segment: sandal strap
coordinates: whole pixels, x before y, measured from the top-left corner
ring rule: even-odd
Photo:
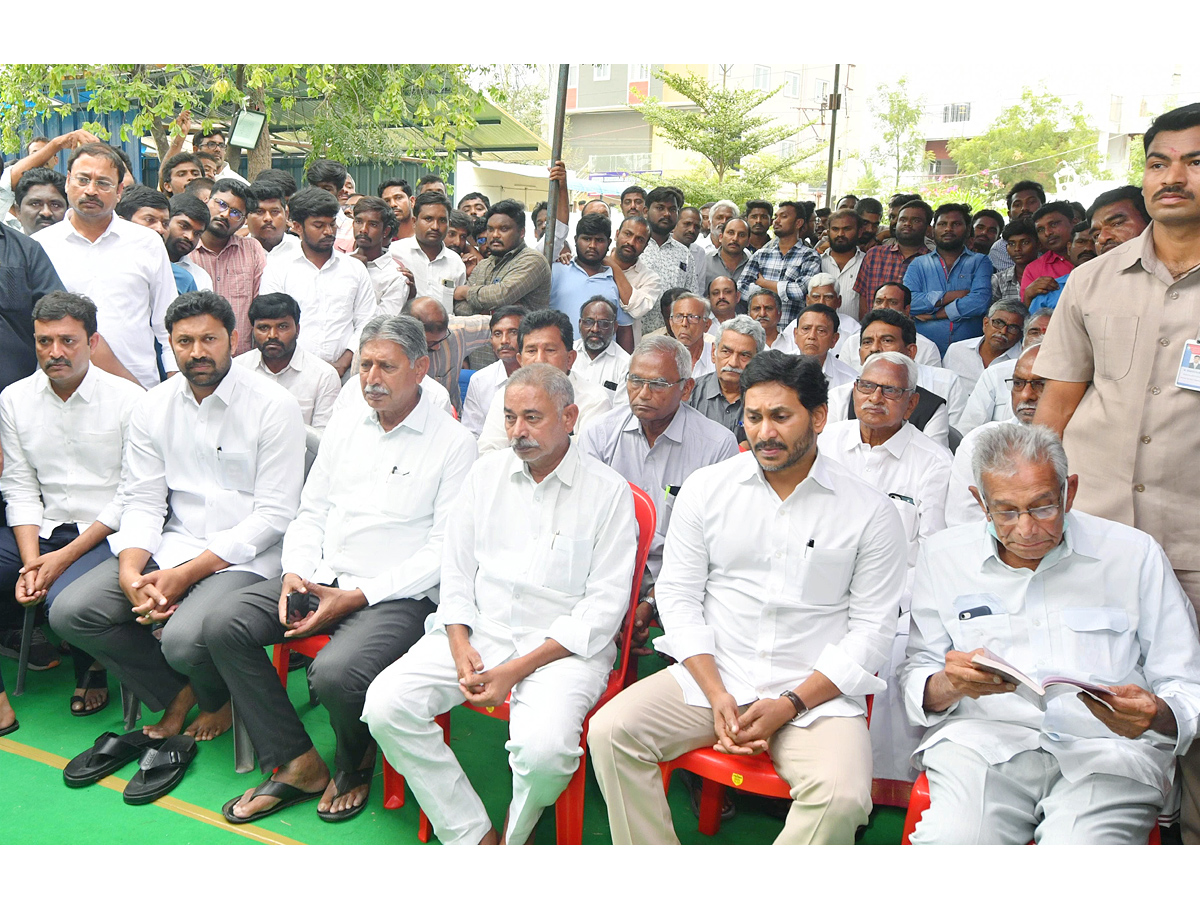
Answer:
[[[76,689],[91,690],[108,689],[107,673],[106,669],[94,670],[89,668],[77,682]]]
[[[334,776],[334,782],[338,795],[342,794],[361,786],[370,784],[374,773],[374,765],[369,769],[365,769],[349,771],[337,770]]]
[[[172,749],[164,750],[160,748],[147,750],[140,758],[139,767],[142,771],[150,771],[157,768],[185,765],[191,760],[191,754]]]

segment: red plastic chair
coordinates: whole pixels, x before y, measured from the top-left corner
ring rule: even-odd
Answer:
[[[685,753],[674,759],[660,763],[664,792],[669,790],[670,778],[675,770],[680,769],[691,772],[702,779],[698,829],[705,836],[715,836],[719,830],[726,788],[731,787],[753,794],[781,799],[790,799],[790,787],[776,772],[768,753],[751,756],[735,756],[717,751],[709,747],[702,747]],[[873,706],[873,695],[867,695],[867,721],[868,727]]]
[[[901,841],[901,845],[911,845],[910,838],[917,824],[930,805],[929,785],[926,773],[922,771],[913,786],[910,803],[906,817]],[[1149,832],[1148,845],[1161,845],[1161,834],[1157,822]],[[1031,839],[1030,844],[1034,843]]]
[[[586,744],[590,717],[624,687],[632,637],[634,613],[638,602],[642,577],[656,525],[656,510],[651,498],[635,485],[631,484],[638,530],[638,539],[629,609],[624,626],[620,634],[619,651],[615,666],[609,676],[608,685],[584,721],[580,744],[583,752],[577,769],[556,803],[556,843],[577,845],[582,843],[586,766]],[[403,779],[388,766],[384,770],[385,807],[394,808],[403,804]],[[480,707],[465,702],[463,706],[490,717],[509,721],[509,705],[508,701],[497,707]],[[433,831],[425,813],[421,810],[418,833],[419,840],[427,843]],[[435,719],[444,732],[446,743],[450,743],[450,715],[446,712]]]

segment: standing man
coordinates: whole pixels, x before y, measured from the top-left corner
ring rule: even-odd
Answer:
[[[971,235],[968,243],[969,247],[973,252],[985,254],[990,253],[991,248],[1000,236],[1005,224],[1003,217],[996,211],[989,209],[983,209],[973,214],[971,220]]]
[[[1068,280],[1034,371],[1048,380],[1035,420],[1063,434],[1065,448],[1079,478],[1078,504],[1082,510],[1140,528],[1161,543],[1192,605],[1200,606],[1200,522],[1194,514],[1195,497],[1200,496],[1200,432],[1193,426],[1200,414],[1200,396],[1186,368],[1196,353],[1197,323],[1200,317],[1200,192],[1200,104],[1191,104],[1160,115],[1143,137],[1147,158],[1142,190],[1152,224],[1140,235],[1084,266]],[[1200,754],[1193,751],[1184,759],[1183,833],[1187,843],[1200,843]]]
[[[969,209],[961,204],[944,204],[933,216],[936,252],[912,261],[904,274],[904,283],[913,292],[912,313],[919,331],[935,343],[944,356],[951,341],[958,341],[982,335],[982,317],[991,299],[992,265],[986,257],[966,249],[965,244],[969,220]]]
[[[866,298],[873,298],[880,285],[889,282],[904,282],[906,272],[913,260],[928,253],[929,249],[925,244],[925,233],[932,219],[932,208],[921,200],[910,201],[900,210],[892,235],[895,241],[869,249],[860,265],[859,273],[854,284],[854,291],[859,295],[861,312]]]
[[[467,282],[454,288],[452,293],[456,311],[461,315],[488,313],[503,305],[521,305],[531,310],[547,308],[550,298],[550,269],[545,257],[524,243],[526,216],[520,205],[512,200],[500,200],[490,208],[487,218],[487,241],[488,257],[476,266]],[[424,196],[418,195],[419,207]]]
[[[1128,185],[1100,194],[1087,212],[1087,220],[1090,224],[1097,254],[1101,255],[1140,235],[1149,224],[1150,220],[1141,188],[1133,185]]]
[[[58,172],[50,169],[39,168],[27,171],[16,185],[15,204],[22,232],[28,236],[63,220],[68,206],[65,177]]]
[[[674,238],[691,252],[696,264],[696,269],[702,280],[707,261],[707,256],[703,247],[698,245],[697,238],[700,232],[700,212],[695,206],[684,206],[680,211],[677,223],[672,233]]]
[[[749,230],[748,247],[752,255],[763,248],[768,243],[770,230],[774,216],[774,209],[770,202],[763,200],[753,200],[747,202],[745,208],[745,216]]]
[[[256,210],[245,217],[250,235],[262,246],[269,258],[299,251],[299,238],[287,230],[287,195],[283,186],[274,180],[261,177],[251,185],[251,191],[258,203]]]
[[[631,185],[623,190],[619,199],[620,208],[623,217],[639,216],[644,217],[647,211],[646,200],[646,191],[639,186]]]
[[[170,157],[163,166],[160,175],[160,182],[162,186],[162,192],[169,197],[174,197],[183,193],[188,183],[204,176],[203,167],[193,154],[184,152]]]
[[[209,222],[190,258],[208,273],[212,280],[212,289],[229,301],[234,310],[239,338],[234,355],[246,352],[251,348],[249,321],[247,315],[250,303],[260,292],[261,280],[267,264],[267,255],[262,245],[252,237],[243,237],[237,233],[249,215],[257,210],[257,199],[247,183],[240,179],[220,179],[214,183],[208,202]]]
[[[225,158],[227,143],[225,134],[219,131],[215,131],[210,134],[199,136],[199,141],[197,149],[212,156],[217,166],[217,170],[213,177],[214,181],[227,178],[240,182],[244,185],[248,185],[248,181],[230,167]]]
[[[794,201],[785,201],[780,203],[775,213],[773,228],[775,237],[754,254],[737,282],[742,302],[748,304],[756,288],[765,288],[776,294],[781,300],[781,323],[785,326],[796,318],[803,307],[809,278],[821,271],[820,257],[802,241],[807,225],[807,217],[801,203]]]
[[[289,219],[301,238],[301,253],[270,260],[264,272],[261,288],[263,293],[281,292],[292,296],[299,304],[306,322],[299,344],[333,366],[344,379],[353,360],[353,348],[358,345],[358,335],[377,307],[375,291],[367,271],[360,262],[334,250],[338,204],[333,195],[317,187],[299,190],[289,202]]]
[[[418,196],[410,217],[412,221],[410,235],[402,236],[391,244],[390,254],[412,281],[413,297],[429,297],[441,303],[449,314],[454,313],[454,293],[456,288],[466,284],[467,276],[462,257],[446,244],[450,213],[449,203],[444,194],[436,192],[426,192]],[[392,193],[404,193],[393,187]]]
[[[624,387],[625,377],[629,368],[630,355],[614,339],[618,327],[619,311],[617,304],[604,295],[596,295],[582,305],[578,322],[580,338],[574,344],[576,357],[571,369],[572,376],[589,380],[599,385],[609,392],[615,406],[627,406],[627,393]]]
[[[733,434],[738,442],[744,439],[743,420],[743,392],[741,386],[741,376],[750,361],[765,349],[765,337],[760,324],[744,315],[738,315],[724,324],[716,336],[714,370],[695,380],[695,387],[690,390],[690,395],[683,398],[692,407]]]
[[[1032,221],[1032,214],[1046,202],[1045,191],[1041,184],[1033,181],[1022,181],[1013,185],[1006,196],[1006,201],[1010,224],[1021,219]],[[1002,238],[993,244],[989,257],[993,263],[994,271],[999,272],[1011,267],[1013,263],[1007,252],[1006,242]]]
[[[697,270],[696,261],[689,250],[671,236],[678,219],[682,195],[675,187],[659,187],[652,190],[646,197],[647,206],[645,215],[650,227],[650,238],[642,257],[646,265],[658,274],[661,290],[679,287],[696,294],[700,291],[701,272]],[[652,308],[643,314],[641,325],[643,334],[665,326],[657,309]]]
[[[1028,218],[1019,218],[1008,223],[1003,230],[1002,235],[1011,264],[1006,268],[995,272],[992,277],[992,301],[1005,300],[1020,302],[1020,285],[1026,266],[1038,257],[1037,229]]]
[[[860,299],[854,288],[862,261],[867,253],[858,247],[858,238],[863,226],[863,220],[853,210],[839,210],[829,216],[826,234],[829,246],[821,255],[821,272],[836,277],[839,295],[849,315],[856,321],[867,313],[861,309]]]
[[[406,180],[402,178],[384,180],[377,190],[377,196],[381,199],[390,207],[397,219],[397,230],[395,240],[401,240],[412,236],[414,232],[412,188]]]
[[[860,200],[856,205],[854,210],[860,219],[861,225],[858,240],[858,247],[865,253],[874,247],[878,245],[878,234],[879,224],[883,214],[882,204],[874,198],[868,197]]]
[[[607,217],[592,213],[581,217],[576,227],[575,238],[575,253],[570,263],[556,263],[552,268],[550,307],[564,312],[572,322],[578,322],[582,316],[583,307],[598,295],[609,299],[618,310],[616,326],[616,342],[623,348],[633,348],[632,318],[618,306],[622,298],[612,269],[607,263],[610,244],[611,225]]]
[[[117,674],[151,710],[166,710],[160,722],[142,729],[154,738],[179,734],[192,707],[199,701],[201,713],[186,731],[199,740],[211,739],[232,726],[228,691],[208,656],[203,635],[207,614],[240,588],[279,574],[279,542],[298,505],[303,476],[304,432],[298,403],[283,388],[232,364],[235,322],[230,304],[213,292],[186,293],[172,303],[165,318],[181,374],[145,394],[135,406],[130,420],[120,528],[108,543],[119,556],[99,564],[65,590],[51,609],[51,627]],[[160,643],[146,625],[165,621]]]
[[[650,225],[641,215],[625,218],[619,227],[614,245],[605,262],[611,269],[621,295],[620,306],[633,320],[633,333],[635,342],[649,330],[643,327],[642,320],[647,311],[656,307],[662,292],[661,280],[656,272],[641,259],[650,239]]]
[[[67,188],[70,209],[63,221],[38,232],[33,239],[42,245],[61,281],[48,289],[65,289],[91,298],[97,307],[98,328],[112,353],[97,352],[93,362],[110,371],[131,373],[144,388],[159,384],[159,356],[154,349],[156,338],[161,348],[161,363],[168,374],[177,370],[163,322],[166,308],[176,295],[174,276],[162,238],[152,231],[119,218],[114,211],[122,193],[126,167],[116,152],[105,143],[84,143],[70,155]],[[101,360],[114,356],[120,370]],[[32,370],[31,346],[25,355]],[[32,323],[22,323],[22,331],[27,333]]]
[[[990,306],[983,323],[984,336],[956,342],[950,345],[944,358],[944,367],[957,373],[964,380],[966,391],[972,391],[985,370],[994,363],[1015,360],[1020,351],[1024,323],[1029,311],[1017,301],[997,301]]]
[[[704,277],[706,294],[713,280],[719,277],[727,277],[733,280],[735,287],[752,255],[747,248],[749,234],[748,225],[745,219],[736,217],[725,222],[722,230],[713,234],[716,250],[707,255]],[[739,294],[738,304],[742,303]]]
[[[1060,201],[1042,205],[1031,217],[1036,228],[1042,253],[1037,259],[1027,265],[1020,281],[1021,299],[1029,307],[1037,296],[1059,290],[1057,279],[1072,272],[1074,265],[1067,255],[1073,226],[1073,211],[1068,203]]]
[[[410,287],[404,273],[398,269],[395,261],[387,249],[395,236],[396,224],[395,216],[385,202],[376,197],[362,197],[353,208],[352,228],[356,250],[350,257],[357,259],[365,265],[375,291],[378,314],[393,316],[398,315],[410,296]]]

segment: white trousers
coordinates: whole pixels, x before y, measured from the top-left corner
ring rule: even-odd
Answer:
[[[1031,839],[1040,844],[1114,844],[1145,845],[1163,802],[1161,791],[1128,778],[1096,773],[1072,783],[1062,776],[1055,756],[1042,749],[1023,751],[1006,762],[992,765],[972,750],[947,740],[934,745],[922,754],[927,771],[931,804],[912,834],[911,844],[1027,844]]]
[[[872,746],[873,778],[909,782],[915,781],[919,773],[912,766],[911,759],[926,731],[925,726],[914,726],[909,722],[904,706],[904,696],[895,673],[906,656],[909,626],[909,613],[900,615],[897,634],[893,642],[890,658],[878,672],[878,676],[887,682],[887,690],[874,696],[869,732]]]
[[[447,637],[440,632],[425,635],[402,657],[376,677],[366,695],[363,718],[391,766],[404,777],[442,844],[477,844],[493,826],[483,805],[433,718],[464,702]],[[513,777],[513,792],[505,840],[511,844],[525,843],[546,807],[554,804],[576,770],[582,753],[580,743],[583,720],[603,691],[609,670],[603,661],[571,656],[545,665],[514,686],[510,702],[509,739],[505,744]],[[471,643],[490,669],[516,656],[514,647],[472,634]]]

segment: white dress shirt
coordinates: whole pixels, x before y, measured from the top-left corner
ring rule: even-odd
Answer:
[[[849,420],[849,408],[851,400],[851,392],[854,388],[853,382],[829,389],[828,398],[828,423]],[[924,435],[942,446],[948,447],[949,431],[949,420],[947,404],[941,404],[922,430]]]
[[[358,377],[351,375],[341,386],[332,411],[335,415],[350,407],[360,408],[364,412],[371,410],[362,394],[361,383]],[[419,383],[423,394],[427,395],[432,406],[445,412],[454,419],[455,411],[448,392],[445,387],[426,374]]]
[[[365,323],[378,314],[375,291],[365,267],[357,260],[336,251],[319,270],[302,252],[269,259],[261,278],[260,293],[283,292],[292,296],[300,306],[302,315],[298,346],[314,353],[332,365],[348,350],[357,350],[359,335]]]
[[[74,211],[69,209],[64,220],[35,233],[32,237],[44,247],[66,290],[85,295],[96,304],[98,329],[118,359],[144,387],[151,388],[160,382],[154,343],[156,337],[162,348],[161,359],[167,373],[178,371],[164,323],[165,310],[177,294],[173,271],[163,241],[156,232],[113,215],[104,233],[93,243],[77,232],[72,222]]]
[[[972,466],[972,457],[976,443],[988,430],[1003,424],[1024,424],[1014,416],[1006,422],[987,422],[964,435],[954,455],[947,492],[945,509],[946,523],[949,527],[983,521],[987,518],[968,488],[975,484]]]
[[[410,290],[406,277],[397,267],[395,258],[385,250],[379,257],[364,264],[375,291],[377,305],[374,314],[399,315],[409,297]]]
[[[268,262],[295,254],[301,252],[301,244],[300,240],[296,235],[289,233],[285,233],[281,241],[274,246],[271,250],[267,252]]]
[[[1041,560],[1036,570],[1009,567],[997,556],[996,543],[981,522],[946,530],[926,543],[918,563],[907,659],[899,675],[910,720],[929,728],[917,752],[947,739],[973,750],[993,765],[1007,761],[1021,751],[1040,748],[1052,754],[1069,782],[1099,773],[1126,777],[1166,792],[1175,777],[1174,755],[1185,755],[1195,735],[1200,712],[1200,651],[1195,616],[1160,546],[1148,535],[1128,526],[1076,511],[1066,515],[1065,540]],[[1136,684],[1159,695],[1174,712],[1179,736],[1172,739],[1149,730],[1136,740],[1117,736],[1089,712],[1074,690],[1051,696],[1045,712],[1015,693],[962,699],[943,712],[926,712],[922,707],[926,681],[943,669],[948,650],[970,651],[983,646],[1038,681],[1057,675],[1105,685]],[[992,612],[959,619],[959,613],[983,606]]]
[[[828,353],[827,359],[837,358],[840,365],[834,370],[844,374],[843,369],[849,369],[853,374],[851,381],[859,372],[853,366],[849,366],[841,357],[842,351],[851,352],[857,357],[861,328],[858,322],[839,312],[839,325],[838,340]],[[802,353],[796,340],[795,335],[798,319],[791,322],[780,331],[780,336],[774,345],[768,348],[798,355]],[[825,375],[829,376],[828,369]]]
[[[574,403],[580,409],[574,431],[579,436],[590,422],[608,412],[613,406],[610,393],[604,388],[584,378],[578,376],[572,371],[569,375],[574,391]],[[504,418],[504,390],[496,390],[488,410],[479,439],[480,455],[509,447]]]
[[[692,372],[690,377],[697,380],[705,375],[716,371],[716,366],[713,358],[716,342],[711,334],[705,333],[702,338],[703,344],[699,357],[693,364]]]
[[[627,407],[615,409],[589,424],[579,440],[582,451],[606,464],[643,490],[656,503],[656,533],[651,542],[648,566],[653,576],[657,577],[662,561],[662,550],[674,503],[683,483],[692,472],[739,454],[738,446],[730,430],[683,402],[667,427],[650,448],[640,422]]]
[[[391,255],[404,264],[413,273],[417,296],[429,297],[441,303],[449,315],[454,313],[453,289],[466,283],[465,264],[457,253],[443,245],[438,255],[431,261],[417,242],[415,235],[392,242],[389,249]]]
[[[306,431],[306,443],[309,451],[315,455],[320,443],[323,431],[331,416],[341,387],[341,380],[334,368],[314,354],[297,347],[289,363],[276,375],[262,362],[261,353],[257,348],[235,358],[234,362],[274,381],[288,391],[299,403]]]
[[[593,359],[588,353],[581,338],[575,341],[574,348],[577,357],[571,371],[573,375],[592,382],[605,389],[609,394],[614,406],[628,407],[628,394],[624,381],[628,371],[631,356],[614,340],[600,353]]]
[[[671,667],[689,706],[710,707],[706,696],[681,661],[700,654],[713,654],[725,688],[740,706],[794,689],[817,670],[830,679],[843,694],[817,706],[790,724],[806,726],[822,717],[865,715],[867,694],[884,691],[887,685],[873,674],[884,664],[895,634],[905,570],[905,545],[900,522],[891,500],[818,452],[809,474],[783,502],[766,481],[753,453],[744,453],[693,473],[684,483],[674,506],[655,595],[665,634],[654,642],[656,647],[681,662]]]
[[[249,185],[248,180],[235,171],[226,163],[222,169],[217,174],[214,182],[224,178],[230,178],[239,181],[244,184]]]
[[[533,481],[526,465],[509,449],[478,459],[452,509],[444,546],[439,609],[427,620],[427,631],[444,630],[446,625],[461,624],[524,655],[552,638],[573,654],[610,669],[616,654],[615,637],[628,611],[638,533],[629,483],[609,467],[585,455],[572,442],[562,462],[538,484]]]
[[[463,404],[462,423],[478,439],[482,431],[487,413],[497,390],[508,379],[508,372],[502,360],[497,361],[476,372],[470,379],[466,396]]]
[[[998,360],[984,370],[974,387],[965,406],[957,427],[964,436],[973,430],[988,422],[1001,422],[1011,420],[1015,415],[1011,400],[1011,387],[1005,380],[1013,377],[1017,359],[1011,358],[1003,361]]]
[[[186,255],[179,260],[177,265],[186,270],[192,277],[195,282],[197,290],[213,290],[213,284],[212,279],[208,272],[192,260],[189,255]]]
[[[822,370],[828,381],[829,389],[845,384],[849,384],[856,380],[859,373],[836,357],[832,349],[827,354]]]
[[[636,342],[642,337],[641,319],[647,312],[657,306],[662,293],[660,276],[640,259],[632,266],[622,272],[632,288],[629,300],[620,304],[622,309],[634,319],[634,337]]]
[[[985,366],[978,349],[985,338],[979,337],[950,343],[943,360],[944,367],[957,373],[965,383],[966,389],[969,395],[985,371],[999,363],[1010,360],[1015,361],[1022,351],[1022,347],[1019,341],[1003,354],[993,360],[990,366]]]
[[[854,285],[857,278],[862,261],[866,255],[863,250],[856,248],[854,257],[846,264],[845,268],[839,268],[837,263],[832,256],[832,250],[828,249],[820,255],[822,273],[834,276],[837,280],[837,288],[844,307],[857,313],[860,301],[859,295],[854,290]]]
[[[916,339],[917,350],[914,359],[920,366],[935,367],[942,367],[942,358],[936,344],[928,338],[917,332]],[[852,367],[857,372],[861,372],[862,364],[860,360],[859,343],[861,339],[861,325],[856,333],[856,340],[852,342],[840,343],[836,353],[841,360]]]
[[[838,311],[839,329],[837,342],[830,353],[836,356],[848,348],[857,351],[860,341],[861,326],[857,320],[846,314]],[[794,326],[794,321],[789,327]]]
[[[936,394],[945,400],[949,419],[949,425],[956,428],[970,394],[963,379],[949,369],[918,364],[918,385]]]
[[[340,588],[362,590],[370,606],[386,600],[427,597],[437,603],[443,541],[450,509],[461,497],[461,488],[476,457],[475,441],[463,427],[431,403],[428,394],[422,393],[412,412],[390,431],[383,431],[376,410],[355,408],[338,414],[334,428],[329,428],[303,490],[299,511],[283,539],[282,569],[326,585],[336,579]]]
[[[121,504],[117,496],[129,420],[133,407],[146,392],[130,382],[90,365],[81,382],[66,402],[59,398],[42,369],[6,387],[0,395],[0,449],[3,453],[3,472],[0,476],[0,490],[7,505],[7,525],[37,525],[44,539],[62,524],[75,524],[81,532],[97,520],[115,532],[120,523]]]
[[[207,549],[230,564],[230,571],[249,571],[268,579],[280,575],[280,539],[297,511],[304,474],[304,427],[297,401],[280,386],[240,366],[233,365],[212,394],[197,404],[189,382],[181,375],[168,380],[140,398],[130,418],[126,464],[129,473],[121,488],[125,503],[118,532],[108,539],[114,555],[130,547],[149,551],[160,568],[169,568],[191,560]]]

